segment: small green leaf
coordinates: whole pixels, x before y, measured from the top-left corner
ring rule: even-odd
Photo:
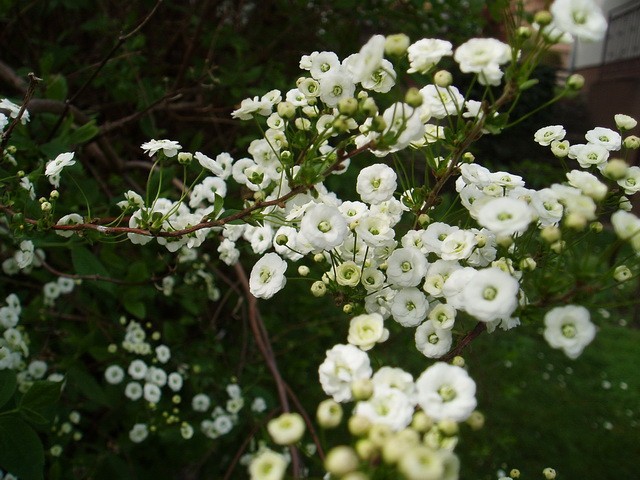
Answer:
[[[0,417],[0,468],[13,474],[22,480],[43,480],[44,450],[41,442],[37,434],[28,424],[18,417],[9,415]]]
[[[126,310],[131,314],[135,316],[140,319],[144,319],[146,316],[146,308],[145,304],[141,301],[127,298],[123,301],[123,305]]]
[[[519,87],[520,91],[524,91],[534,86],[539,83],[539,79],[530,79],[520,84]]]
[[[109,402],[102,387],[93,376],[89,374],[80,366],[72,366],[67,371],[67,381],[70,387],[77,389],[78,391],[88,399],[95,404],[103,406],[109,406]]]
[[[97,127],[95,121],[91,119],[91,121],[79,127],[73,131],[68,135],[68,139],[69,143],[73,145],[77,145],[86,143],[95,137],[100,131],[99,127]]]
[[[76,245],[75,244],[71,250],[72,263],[77,274],[82,275],[98,275],[109,279],[111,276],[107,269],[93,253],[86,248]],[[96,287],[113,294],[115,289],[114,284],[106,281],[96,281],[95,283]]]
[[[44,425],[48,423],[53,416],[55,409],[61,390],[62,382],[42,381],[35,381],[20,400],[17,407],[20,414],[29,422],[38,425]]]
[[[67,99],[68,89],[67,82],[64,76],[58,74],[54,74],[49,77],[46,87],[46,97],[53,100],[64,101]]]
[[[0,407],[4,406],[12,397],[15,391],[17,386],[16,373],[12,370],[2,370],[0,373]]]

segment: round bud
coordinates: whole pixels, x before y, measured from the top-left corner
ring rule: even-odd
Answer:
[[[389,56],[400,56],[404,55],[408,48],[410,44],[410,38],[406,35],[402,33],[389,35],[385,38],[385,54]]]
[[[50,200],[57,200],[59,197],[60,196],[59,191],[54,189],[54,190],[51,191],[50,196]]]
[[[561,230],[557,226],[551,225],[543,228],[540,232],[541,237],[548,243],[552,243],[558,241],[561,237]]]
[[[438,422],[437,427],[444,435],[449,436],[453,436],[457,434],[459,430],[458,425],[455,421],[448,419],[443,419]]]
[[[591,228],[589,229],[595,233],[600,233],[603,231],[603,227],[604,228],[602,223],[598,221],[593,221],[595,222],[590,223],[589,227]]]
[[[637,122],[634,118],[627,115],[621,114],[615,114],[614,118],[616,125],[621,131],[630,130],[637,126]]]
[[[542,472],[546,480],[554,480],[556,477],[556,472],[553,468],[547,467]]]
[[[614,279],[619,282],[623,282],[628,280],[632,277],[632,273],[630,269],[625,265],[621,265],[615,268],[613,275]]]
[[[369,97],[365,98],[360,107],[363,113],[368,116],[373,116],[377,114],[378,112],[378,108],[373,98]]]
[[[332,399],[328,399],[321,402],[318,406],[316,416],[319,425],[323,428],[329,429],[337,427],[341,423],[343,415],[343,410],[340,404]]]
[[[364,401],[369,399],[373,394],[374,387],[372,381],[367,378],[361,378],[353,381],[351,386],[352,393],[355,401]]]
[[[386,121],[384,119],[381,115],[376,115],[372,120],[371,126],[371,130],[375,132],[383,132],[387,127]]]
[[[351,434],[355,436],[362,436],[366,435],[369,431],[372,425],[371,421],[367,417],[359,415],[354,415],[349,418],[348,423],[348,429]]]
[[[558,158],[563,158],[567,156],[569,152],[570,143],[566,140],[561,141],[557,140],[553,140],[551,144],[551,150],[552,154]]]
[[[278,236],[277,234],[275,241],[277,245],[282,246],[287,244],[288,240],[289,240],[287,236],[283,234],[279,234]]]
[[[449,87],[453,83],[453,79],[452,74],[448,71],[444,70],[440,70],[434,74],[434,83],[439,87],[444,88]]]
[[[431,221],[431,219],[429,216],[429,215],[423,213],[418,216],[418,222],[421,227],[427,226]]]
[[[305,424],[301,415],[295,412],[284,413],[278,417],[271,419],[267,425],[267,429],[273,441],[279,445],[291,445],[298,442],[303,436],[305,429]]]
[[[22,178],[26,175],[24,171],[23,170],[19,170],[16,174],[18,178]]]
[[[574,212],[572,212],[565,216],[564,220],[564,224],[568,227],[579,231],[583,230],[587,224],[587,219],[584,215]]]
[[[468,163],[473,163],[475,159],[475,156],[470,152],[465,152],[462,157],[463,162]]]
[[[350,303],[348,303],[343,306],[343,312],[346,314],[350,314],[353,310],[353,305]]]
[[[550,12],[545,10],[541,10],[536,13],[534,17],[534,22],[543,27],[548,25],[552,22],[553,18]]]
[[[327,453],[324,464],[325,468],[329,473],[338,477],[341,477],[357,469],[359,461],[355,451],[350,446],[336,446]]]
[[[348,117],[352,116],[357,112],[358,108],[358,102],[354,97],[345,98],[341,99],[338,103],[338,109],[339,113]]]
[[[41,203],[41,210],[44,212],[49,212],[52,208],[52,206],[50,202],[46,201]]]
[[[189,165],[193,159],[193,155],[191,153],[187,152],[179,152],[177,158],[179,163],[183,165]]]
[[[517,29],[516,34],[518,38],[525,40],[531,37],[532,32],[530,28],[526,26],[522,26]]]
[[[325,259],[324,255],[321,253],[316,253],[313,258],[316,263],[319,263],[324,261]]]
[[[411,425],[411,428],[418,432],[422,433],[426,432],[432,428],[433,424],[433,419],[427,415],[424,411],[420,410],[414,413]]]
[[[284,119],[290,119],[294,117],[296,113],[296,107],[292,103],[287,101],[282,101],[277,106],[277,111],[278,115]]]
[[[364,461],[368,461],[374,458],[378,453],[378,447],[370,440],[365,438],[361,438],[356,442],[355,447],[357,454],[360,459]]]
[[[536,269],[537,264],[533,258],[531,257],[526,257],[522,259],[521,259],[519,263],[519,266],[520,270],[525,271],[532,271]]]
[[[304,265],[302,265],[298,267],[298,274],[304,277],[306,277],[310,272],[310,268]]]
[[[619,180],[625,177],[629,167],[627,163],[622,159],[618,158],[612,158],[607,161],[603,168],[602,172],[605,177],[615,181]]]
[[[623,142],[624,147],[630,149],[636,149],[640,148],[640,139],[638,136],[632,135],[627,137],[626,137]]]
[[[554,252],[558,254],[562,253],[565,249],[566,245],[566,241],[559,241],[555,242],[550,245],[550,249]]]
[[[341,480],[368,480],[371,478],[366,474],[362,472],[356,471],[355,472],[351,472],[342,477]]]
[[[578,74],[573,74],[571,75],[570,75],[566,82],[566,87],[572,90],[579,90],[583,87],[585,82],[585,79],[582,75]]]
[[[420,107],[423,102],[423,97],[419,90],[419,89],[412,87],[408,89],[405,95],[405,102],[409,105],[414,108]]]
[[[378,423],[371,426],[371,427],[368,433],[368,437],[371,442],[379,448],[381,448],[387,440],[391,437],[393,433],[391,429],[388,425]]]
[[[466,421],[469,426],[474,430],[479,430],[484,427],[485,418],[483,414],[479,411],[475,410],[469,416]]]
[[[516,479],[518,479],[520,476],[520,472],[519,470],[514,468],[514,469],[511,470],[509,474],[511,478]]]
[[[311,122],[309,119],[305,118],[297,118],[294,120],[294,124],[296,128],[302,131],[309,131],[311,128]]]
[[[318,297],[323,297],[326,293],[326,285],[321,281],[317,281],[312,284],[311,288],[311,292],[313,296]]]

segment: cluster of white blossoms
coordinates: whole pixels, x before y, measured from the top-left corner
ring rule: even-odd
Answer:
[[[21,304],[19,299],[16,294],[11,294],[5,299],[6,305],[0,307],[0,326],[2,330],[2,338],[0,338],[0,370],[10,369],[13,370],[22,370],[25,366],[24,360],[29,354],[28,344],[29,344],[28,336],[17,328],[22,310]]]

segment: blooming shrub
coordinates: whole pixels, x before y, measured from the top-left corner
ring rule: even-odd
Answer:
[[[375,35],[357,52],[341,60],[335,52],[313,52],[300,58],[301,77],[287,92],[275,89],[241,101],[232,118],[255,121],[263,134],[250,143],[245,157],[189,151],[174,139],[151,139],[141,145],[142,155],[151,159],[146,187],[121,192],[111,205],[100,205],[93,189],[83,189],[74,178],[90,167],[68,150],[47,157],[27,154],[29,97],[21,106],[2,99],[2,165],[3,271],[8,277],[43,283],[42,295],[25,288],[8,293],[0,314],[3,336],[0,347],[2,427],[32,448],[0,453],[0,464],[23,478],[41,478],[45,452],[34,426],[59,422],[67,402],[75,402],[62,436],[49,435],[49,457],[58,458],[85,434],[100,450],[99,434],[73,429],[104,407],[109,429],[129,453],[146,444],[196,442],[199,459],[223,451],[224,439],[257,419],[249,438],[227,462],[231,473],[238,462],[246,465],[251,479],[330,474],[331,478],[455,479],[461,466],[455,451],[463,422],[480,427],[475,380],[460,354],[481,333],[542,324],[547,343],[576,359],[597,335],[587,305],[597,290],[611,289],[637,278],[640,249],[640,219],[630,211],[630,197],[640,189],[640,167],[627,165],[624,156],[639,145],[638,137],[624,133],[637,125],[630,116],[616,116],[618,131],[598,127],[586,133],[584,144],[569,144],[564,127],[555,124],[538,130],[532,139],[567,164],[566,181],[532,190],[520,175],[487,169],[471,148],[482,135],[498,134],[516,121],[508,116],[544,52],[566,36],[594,39],[602,36],[604,18],[591,1],[556,0],[550,12],[509,12],[508,41],[476,37],[455,47],[446,40]],[[326,430],[348,426],[336,444],[322,444],[307,411],[281,375],[257,299],[282,301],[294,264],[315,297],[332,296],[349,319],[339,330],[342,340],[326,349],[326,357],[314,359],[319,384],[327,398],[317,410],[317,425]],[[270,375],[277,386],[267,401],[259,391],[239,382],[229,371],[244,365],[217,366],[214,338],[226,336],[226,330],[208,331],[194,318],[229,296],[220,283],[231,271],[238,281],[223,281],[244,300],[253,341],[263,359],[253,378]],[[609,258],[585,267],[578,258],[609,221],[617,238]],[[90,324],[88,332],[74,327],[66,335],[39,329],[36,322],[17,328],[25,309],[32,320],[40,315]],[[429,359],[416,375],[376,351],[392,340],[402,342],[402,353]],[[88,245],[118,243],[147,254],[142,261],[119,256],[119,246],[100,259]],[[477,98],[454,85],[453,75],[440,67],[446,61],[483,90]],[[47,261],[50,249],[69,248],[74,273],[63,273]],[[84,305],[116,304],[126,312],[71,309],[60,296],[74,293]],[[339,195],[330,184],[343,173],[351,187],[348,195]],[[211,354],[210,365],[190,364],[190,354],[197,359]],[[557,99],[575,89],[577,78],[570,78]],[[263,426],[273,443],[253,441]],[[153,321],[161,315],[176,315],[173,324]],[[307,431],[314,444],[298,449]],[[219,263],[204,248],[215,243]],[[121,326],[121,338],[111,336],[114,322]],[[77,465],[79,477],[90,471],[90,465]],[[248,278],[240,259],[253,263]],[[95,344],[82,338],[101,337]],[[90,375],[101,368],[101,379]]]

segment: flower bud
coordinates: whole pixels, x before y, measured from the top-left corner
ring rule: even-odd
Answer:
[[[367,417],[360,415],[354,415],[349,418],[348,423],[348,429],[350,433],[354,436],[362,436],[366,435],[369,431],[372,425],[371,421]]]
[[[362,438],[356,442],[355,447],[357,454],[360,459],[364,461],[368,461],[374,458],[378,453],[378,447],[370,440],[366,438]]]
[[[384,119],[381,115],[376,115],[372,120],[371,126],[371,130],[375,132],[383,132],[387,127],[386,121]]]
[[[379,423],[372,425],[368,433],[368,438],[372,443],[381,449],[384,444],[393,434],[391,428],[387,425]]]
[[[385,54],[389,56],[397,56],[399,57],[405,54],[410,44],[410,38],[405,34],[402,33],[389,35],[385,38]]]
[[[583,87],[585,82],[585,78],[582,75],[578,74],[574,74],[570,75],[566,82],[566,86],[568,89],[575,90],[579,90]]]
[[[479,411],[475,410],[469,416],[466,421],[469,426],[474,430],[479,430],[484,427],[485,418],[483,414]]]
[[[622,114],[615,114],[614,118],[616,125],[621,131],[630,130],[637,126],[637,120],[630,116]]]
[[[309,131],[311,128],[311,122],[310,120],[306,118],[301,118],[299,117],[294,120],[294,124],[297,129],[303,131]]]
[[[550,245],[550,249],[554,252],[558,254],[562,253],[565,249],[566,245],[566,241],[556,241]]]
[[[466,163],[472,163],[475,161],[475,157],[473,153],[469,152],[465,152],[462,156],[462,161]]]
[[[50,200],[57,200],[59,197],[59,191],[54,189],[54,190],[51,191],[50,196]]]
[[[382,448],[382,457],[384,462],[388,464],[393,464],[397,463],[404,453],[409,449],[420,444],[420,436],[415,430],[409,429],[405,429],[396,433],[386,442]]]
[[[367,378],[360,378],[362,379],[357,379],[352,382],[351,387],[352,392],[353,396],[356,401],[364,401],[369,399],[373,394],[373,384],[371,380]]]
[[[589,229],[595,233],[600,233],[603,231],[603,227],[604,228],[602,223],[598,221],[593,221],[595,222],[590,223],[589,227],[591,228]]]
[[[321,402],[318,406],[316,416],[319,425],[323,428],[329,429],[337,427],[341,423],[343,415],[343,410],[340,404],[332,399],[328,399]]]
[[[543,27],[548,25],[552,22],[553,18],[550,12],[545,10],[541,10],[536,13],[534,17],[534,22]]]
[[[177,157],[179,165],[180,164],[185,165],[189,165],[193,159],[193,155],[189,152],[180,152]]]
[[[321,281],[317,281],[312,284],[311,288],[311,292],[313,296],[318,297],[323,297],[326,293],[326,285]]]
[[[574,212],[572,212],[565,216],[564,220],[564,224],[568,227],[579,231],[583,230],[587,224],[587,219],[584,215]]]
[[[288,240],[289,240],[287,236],[283,234],[280,234],[276,236],[275,241],[277,245],[282,246],[287,244]]]
[[[514,468],[510,471],[509,476],[514,479],[518,479],[520,476],[520,472],[519,470]]]
[[[313,258],[316,263],[319,263],[324,261],[325,259],[324,255],[321,253],[316,253]]]
[[[532,271],[536,269],[537,264],[533,258],[531,257],[526,257],[522,259],[521,259],[519,263],[519,266],[520,270],[525,271]]]
[[[561,231],[557,226],[551,225],[543,228],[540,232],[541,238],[543,238],[547,243],[551,243],[555,242],[561,238]]]
[[[355,451],[350,446],[336,446],[327,453],[324,464],[325,469],[331,474],[336,476],[341,477],[357,469],[359,461]]]
[[[516,30],[516,34],[518,38],[525,40],[531,37],[532,32],[530,27],[526,26],[521,26]]]
[[[353,305],[350,303],[348,303],[343,306],[343,312],[346,314],[350,314],[353,310]]]
[[[629,167],[627,163],[622,159],[618,158],[612,158],[607,161],[602,170],[602,174],[607,178],[616,181],[621,179],[625,177]]]
[[[298,267],[298,274],[304,277],[306,277],[310,272],[310,268],[304,265],[302,265]]]
[[[414,413],[411,424],[411,428],[412,428],[418,432],[423,433],[427,431],[432,428],[433,424],[433,419],[427,415],[424,411],[420,410]]]
[[[409,105],[414,108],[420,107],[423,103],[423,99],[422,95],[418,89],[414,87],[408,89],[405,95],[405,102]]]
[[[438,422],[437,427],[444,435],[449,436],[453,436],[457,434],[459,430],[458,425],[455,421],[448,419],[443,419]]]
[[[613,275],[614,279],[619,282],[624,282],[628,280],[632,277],[632,273],[630,269],[625,265],[621,265],[615,268]]]
[[[285,413],[269,421],[267,425],[267,429],[273,441],[279,445],[291,445],[299,441],[303,436],[305,429],[304,421],[301,415],[292,411],[291,413]]]
[[[366,474],[362,472],[356,471],[352,472],[350,472],[341,478],[341,480],[370,480],[370,477]]]
[[[356,113],[358,109],[358,101],[352,97],[344,98],[339,101],[337,106],[339,113],[348,117],[352,117]]]
[[[46,201],[41,203],[41,210],[44,212],[49,212],[52,208],[52,206],[50,202]]]
[[[569,152],[570,143],[566,140],[563,141],[555,140],[550,144],[552,154],[559,158],[563,158],[567,156]]]
[[[361,109],[364,114],[371,117],[377,114],[378,112],[378,108],[373,98],[367,97],[361,104]]]
[[[453,83],[453,79],[452,75],[449,71],[443,70],[439,70],[434,75],[434,83],[439,87],[444,88],[449,87]]]
[[[547,467],[542,472],[546,480],[554,480],[556,477],[556,472],[553,468]]]
[[[626,137],[623,142],[624,147],[630,149],[638,149],[640,146],[640,139],[638,136],[632,135],[627,137]]]
[[[16,175],[18,178],[22,178],[26,175],[24,171],[23,170],[19,170],[16,174]]]
[[[277,111],[278,115],[284,119],[290,119],[294,117],[296,113],[296,107],[292,103],[287,101],[282,101],[277,106]]]
[[[431,222],[431,217],[430,219],[429,215],[423,213],[418,216],[418,222],[421,227],[423,227],[427,225]]]

